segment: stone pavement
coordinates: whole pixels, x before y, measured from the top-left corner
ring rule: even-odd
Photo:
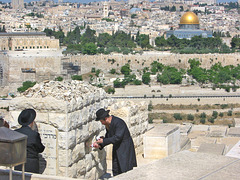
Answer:
[[[133,169],[136,169],[152,162],[156,161],[158,159],[148,159],[143,157],[143,155],[137,155],[137,167]],[[112,171],[112,162],[111,160],[107,160],[107,170],[106,174],[101,177],[100,179],[105,180],[111,178],[113,178]]]
[[[197,180],[195,179],[202,180],[235,180],[239,179],[240,175],[240,159],[218,155],[206,153],[193,152],[187,150],[174,154],[166,158],[160,160],[154,161],[148,164],[144,165],[122,174],[110,179],[113,180],[157,180],[161,179],[172,180]]]

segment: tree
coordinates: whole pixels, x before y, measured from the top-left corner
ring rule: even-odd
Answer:
[[[165,84],[180,84],[182,81],[182,76],[181,72],[177,72],[179,71],[174,67],[166,66],[163,71],[162,74],[158,74],[157,79],[158,82]]]
[[[121,70],[121,73],[125,75],[125,76],[130,75],[131,69],[130,70],[130,65],[128,64],[124,64],[126,65],[122,66],[120,72]]]
[[[151,47],[149,43],[149,35],[141,34],[138,39],[137,42],[138,45],[142,48],[150,48]]]
[[[155,40],[155,45],[158,47],[166,47],[167,46],[167,42],[164,37],[165,36],[160,36],[162,37],[157,37]]]
[[[111,74],[116,74],[116,69],[113,69],[113,67],[110,71]]]
[[[137,17],[137,14],[132,14],[131,17],[133,19]]]
[[[92,43],[88,43],[84,44],[82,48],[83,49],[82,53],[83,51],[83,54],[93,55],[97,53],[97,47],[94,43],[90,42]]]
[[[81,40],[82,44],[91,43],[95,43],[96,41],[96,36],[95,35],[96,31],[95,30],[91,30],[89,26],[88,26],[84,34],[82,35]]]
[[[163,68],[164,70],[164,65],[163,64],[156,61],[155,61],[151,63],[151,72],[152,74],[156,74],[158,72],[162,72]]]
[[[112,36],[107,33],[103,33],[99,34],[99,35],[97,39],[97,46],[100,47],[104,47],[112,40]]]
[[[145,84],[149,84],[151,80],[150,78],[150,74],[151,73],[147,72],[143,74],[142,77],[142,82]]]

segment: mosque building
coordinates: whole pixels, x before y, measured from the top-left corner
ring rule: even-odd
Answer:
[[[173,35],[180,39],[187,38],[185,39],[190,39],[195,36],[201,36],[205,38],[210,37],[212,37],[212,31],[208,31],[202,30],[201,31],[198,17],[195,13],[189,11],[189,12],[184,13],[180,20],[179,29],[175,30],[171,30],[166,32],[166,38],[168,38],[172,35]]]

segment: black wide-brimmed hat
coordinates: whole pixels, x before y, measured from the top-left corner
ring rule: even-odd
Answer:
[[[20,114],[18,118],[18,123],[21,125],[26,126],[32,123],[34,120],[36,116],[36,111],[33,109],[27,109],[23,110]]]
[[[104,118],[109,116],[109,114],[110,110],[106,110],[102,108],[100,109],[96,112],[96,121],[103,120],[104,120]]]

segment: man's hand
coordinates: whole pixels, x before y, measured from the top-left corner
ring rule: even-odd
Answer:
[[[96,142],[95,142],[91,145],[95,148],[100,148],[99,144]]]
[[[97,141],[95,142],[99,144],[103,143],[103,138],[101,138]]]

